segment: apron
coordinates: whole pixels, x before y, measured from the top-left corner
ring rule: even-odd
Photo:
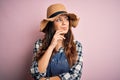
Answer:
[[[64,73],[69,72],[70,67],[69,66],[66,56],[64,52],[64,49],[62,48],[60,48],[58,52],[54,55],[52,57],[48,65],[47,70],[46,77],[58,76],[60,74]]]

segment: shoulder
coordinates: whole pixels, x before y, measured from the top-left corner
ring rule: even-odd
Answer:
[[[77,48],[81,48],[80,47],[82,48],[82,46],[81,42],[80,42],[76,40],[74,40],[74,42]]]
[[[35,44],[37,44],[42,43],[42,39],[37,39],[39,40],[36,40]]]
[[[42,39],[38,39],[35,43],[35,46],[42,46]]]
[[[39,49],[42,45],[42,41],[43,40],[39,39],[35,41],[34,46],[33,53],[37,53],[39,50]]]
[[[76,46],[76,51],[79,52],[77,53],[81,55],[82,53],[82,46],[81,42],[80,42],[76,40],[74,40],[74,42]]]

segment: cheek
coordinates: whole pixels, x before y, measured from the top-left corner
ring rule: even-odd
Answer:
[[[69,26],[69,20],[66,24]]]
[[[60,23],[54,23],[55,30],[59,30],[61,25]]]
[[[59,27],[55,27],[55,30],[60,30],[60,28]]]

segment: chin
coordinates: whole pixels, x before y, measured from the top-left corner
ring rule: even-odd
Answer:
[[[67,32],[69,31],[65,31],[65,34],[69,33]]]

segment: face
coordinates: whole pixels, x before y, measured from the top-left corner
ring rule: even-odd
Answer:
[[[54,26],[56,31],[59,30],[64,31],[66,35],[67,31],[68,33],[69,27],[69,19],[67,15],[61,15],[55,19],[54,22]]]

